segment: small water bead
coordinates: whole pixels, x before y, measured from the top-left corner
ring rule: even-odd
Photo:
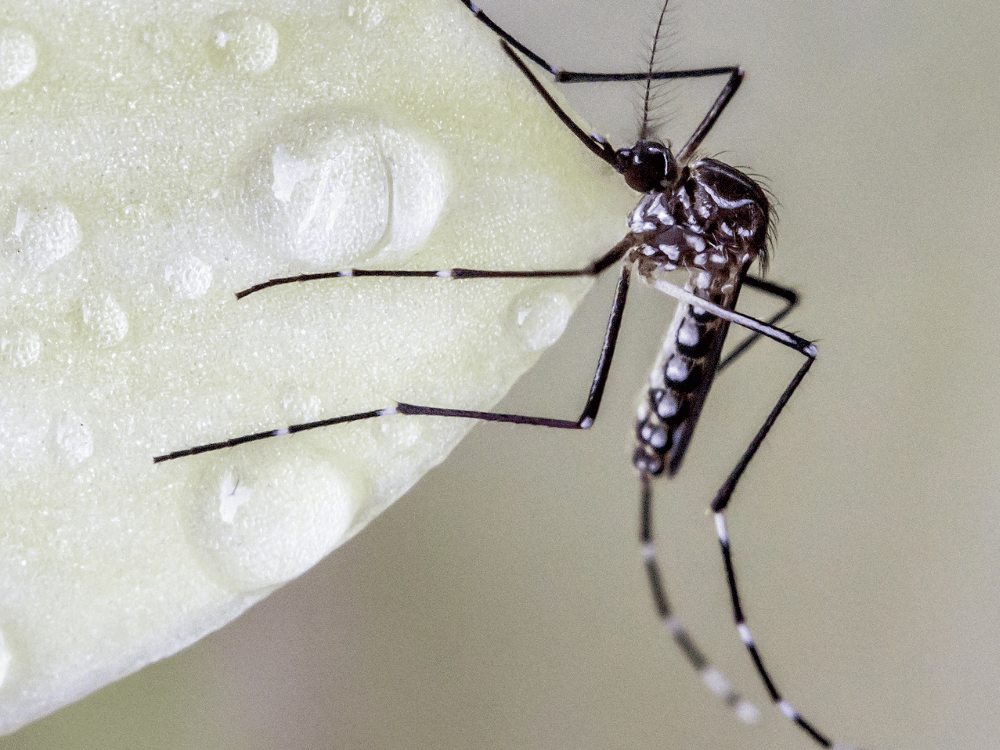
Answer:
[[[55,441],[61,457],[72,466],[78,465],[92,456],[94,448],[93,443],[93,433],[85,421],[77,414],[73,412],[66,412],[60,418],[56,425],[55,434]]]
[[[0,91],[11,90],[29,78],[36,68],[37,64],[37,46],[33,36],[16,28],[7,27],[0,30]]]
[[[565,295],[555,292],[547,292],[540,294],[533,292],[522,295],[513,301],[508,316],[518,341],[527,351],[540,351],[554,344],[562,334],[568,324],[573,309],[569,300]]]
[[[79,225],[73,212],[65,205],[60,202],[38,207],[18,207],[12,234],[15,248],[19,252],[23,263],[36,272],[45,270],[64,257],[78,248],[81,240],[81,233]]]
[[[177,298],[193,300],[203,296],[210,288],[213,278],[212,267],[200,259],[192,255],[188,255],[165,269],[164,274],[165,281]]]
[[[129,327],[128,317],[114,298],[109,294],[92,294],[85,297],[81,302],[81,311],[84,328],[88,333],[92,342],[97,346],[103,348],[111,347],[120,343],[128,333]]]
[[[219,27],[215,34],[214,43],[217,48],[226,52],[228,58],[239,71],[255,75],[265,73],[272,68],[277,59],[279,44],[279,34],[273,25],[266,20],[255,16],[242,17],[232,12],[220,18]]]
[[[42,349],[40,335],[35,331],[18,331],[7,336],[0,336],[0,357],[15,367],[27,367],[38,361]]]

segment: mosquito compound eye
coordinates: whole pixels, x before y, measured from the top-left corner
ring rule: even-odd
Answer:
[[[640,141],[633,147],[620,149],[617,153],[617,167],[627,183],[632,189],[642,193],[659,192],[666,188],[676,179],[677,173],[676,162],[669,148],[654,141]]]

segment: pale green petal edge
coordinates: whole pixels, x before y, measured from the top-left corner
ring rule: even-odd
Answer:
[[[0,503],[0,732],[9,732],[220,627],[352,536],[449,452],[472,422],[395,416],[272,440],[153,466],[153,455],[289,424],[409,402],[469,408],[490,407],[559,334],[588,284],[582,281],[341,280],[283,287],[236,302],[233,292],[272,277],[356,265],[416,268],[555,268],[584,265],[620,238],[632,199],[612,173],[570,136],[458,0],[166,4],[149,0],[130,3],[8,2],[0,29],[0,165]]]

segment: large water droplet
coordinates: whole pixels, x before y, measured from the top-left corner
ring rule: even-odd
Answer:
[[[450,178],[444,153],[432,143],[409,132],[380,126],[376,132],[380,151],[391,170],[391,220],[386,244],[373,259],[381,263],[389,262],[398,263],[419,249],[437,224],[450,191]]]
[[[265,168],[269,175],[260,170],[250,179],[261,182],[262,190],[257,191],[257,217],[262,220],[261,227],[274,250],[314,264],[336,266],[351,258],[368,252],[382,237],[388,228],[389,182],[386,166],[370,136],[332,126],[319,133],[298,133],[303,139],[288,140],[274,145]]]
[[[193,539],[206,554],[210,572],[224,585],[242,592],[254,592],[281,584],[303,573],[342,541],[352,522],[355,511],[362,499],[347,473],[320,455],[311,454],[299,444],[294,450],[280,451],[272,445],[265,452],[246,448],[223,468],[213,468],[197,493],[193,513]]]
[[[276,257],[292,257],[323,268],[345,268],[362,259],[399,262],[418,250],[436,225],[448,195],[449,181],[445,163],[436,146],[416,135],[389,128],[369,117],[315,116],[274,129],[278,135],[252,158],[240,206],[246,222],[255,227]]]

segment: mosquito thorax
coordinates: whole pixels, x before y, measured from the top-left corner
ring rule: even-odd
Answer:
[[[628,219],[628,227],[635,237],[636,245],[630,256],[642,280],[653,283],[664,274],[682,267],[699,278],[698,289],[710,300],[718,290],[733,287],[755,260],[766,264],[770,206],[766,195],[758,184],[737,169],[711,158],[704,158],[683,167],[666,188],[644,194]]]
[[[616,153],[616,168],[623,176],[629,187],[640,193],[660,192],[669,186],[676,180],[678,172],[676,161],[669,147],[659,142],[650,140],[639,140],[631,147],[619,149]]]

